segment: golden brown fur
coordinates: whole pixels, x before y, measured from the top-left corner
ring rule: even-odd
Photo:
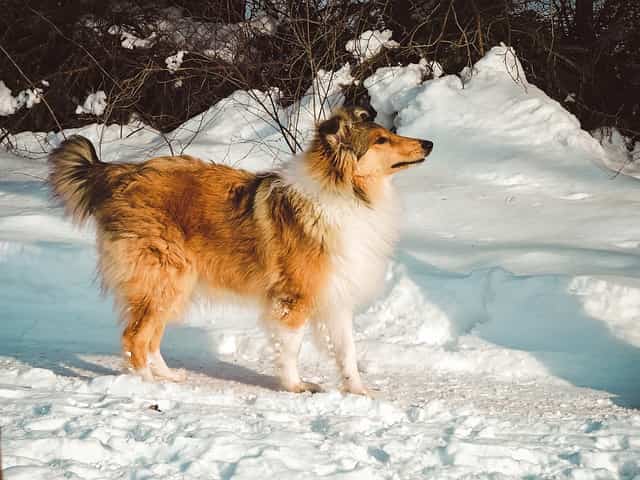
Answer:
[[[256,174],[222,165],[204,162],[189,156],[160,157],[141,163],[108,164],[99,160],[89,140],[73,135],[50,155],[50,184],[70,215],[80,223],[92,215],[96,221],[99,267],[104,287],[113,292],[126,325],[123,334],[123,347],[134,369],[140,371],[147,367],[150,353],[158,352],[166,323],[183,312],[197,284],[258,299],[267,318],[291,329],[300,328],[312,313],[330,275],[330,255],[340,245],[339,232],[324,217],[312,198],[292,186],[277,172]],[[428,152],[424,142],[395,135],[382,127],[366,121],[362,109],[342,109],[320,126],[310,150],[300,159],[311,177],[329,194],[348,196],[366,204],[375,202],[382,179],[408,162],[421,161]]]

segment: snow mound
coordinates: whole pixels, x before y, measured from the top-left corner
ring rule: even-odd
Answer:
[[[598,278],[587,276],[581,276],[573,279],[569,285],[569,291],[581,298],[585,311],[592,317],[603,321],[614,336],[635,346],[640,347],[640,304],[640,282],[632,279]]]
[[[363,84],[368,91],[371,98],[371,104],[377,113],[376,121],[385,126],[389,127],[393,127],[393,117],[403,106],[407,104],[407,97],[412,98],[415,94],[415,88],[422,83],[427,69],[425,61],[418,64],[410,64],[404,67],[387,67],[379,68],[373,76],[366,78]]]
[[[521,64],[510,47],[501,46],[492,48],[473,68],[468,80],[451,74],[423,82],[425,64],[380,69],[365,81],[373,106],[384,114],[383,120],[396,115],[395,125],[409,135],[426,137],[436,127],[463,132],[477,132],[481,126],[482,133],[512,143],[525,143],[529,145],[545,145],[552,143],[561,146],[574,146],[586,150],[593,155],[602,155],[602,149],[590,135],[581,129],[577,119],[536,87],[527,82]]]
[[[428,130],[432,123],[443,117],[447,119],[447,128],[461,131],[476,130],[480,124],[485,134],[499,137],[512,143],[523,142],[533,145],[542,145],[552,143],[575,146],[601,152],[600,147],[594,139],[581,129],[578,120],[557,102],[551,99],[535,86],[528,84],[521,66],[512,51],[505,47],[494,47],[474,66],[472,75],[466,83],[451,75],[427,82],[411,96],[406,97],[396,110],[399,114],[397,126],[407,126],[422,117],[422,130]],[[387,92],[371,92],[378,97]],[[418,129],[414,127],[405,129],[411,132]]]

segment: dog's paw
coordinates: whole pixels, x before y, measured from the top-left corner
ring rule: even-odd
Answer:
[[[315,383],[302,381],[291,386],[284,386],[288,391],[294,393],[302,393],[306,392],[313,393],[319,393],[323,392],[323,388],[319,385]]]
[[[345,394],[350,394],[364,396],[370,398],[374,398],[369,390],[362,385],[344,385],[341,391]]]
[[[154,377],[152,373],[150,368],[148,366],[141,368],[137,369],[131,368],[129,369],[132,374],[137,376],[141,378],[143,380],[148,382],[152,382],[154,381]]]
[[[185,371],[166,368],[167,369],[157,369],[152,366],[151,368],[154,376],[159,379],[177,383],[180,383],[185,381],[187,377]]]

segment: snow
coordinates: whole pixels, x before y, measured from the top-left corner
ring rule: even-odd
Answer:
[[[16,97],[12,96],[11,91],[4,82],[0,80],[0,116],[8,116],[13,114],[17,111],[24,107],[30,109],[41,101],[43,91],[41,88],[27,89],[20,91]]]
[[[118,330],[110,298],[101,296],[95,280],[95,251],[92,226],[75,229],[50,202],[46,187],[37,178],[47,175],[44,156],[19,157],[11,151],[0,150],[0,418],[4,474],[6,479],[209,478],[501,478],[633,479],[640,475],[640,226],[636,223],[640,189],[637,178],[609,171],[614,152],[581,129],[575,117],[527,81],[506,47],[498,46],[472,68],[464,82],[454,74],[428,79],[421,64],[381,69],[364,82],[381,119],[401,134],[433,140],[435,150],[423,165],[399,174],[394,180],[403,205],[401,239],[378,298],[358,313],[355,326],[360,368],[374,398],[341,395],[334,367],[306,339],[301,352],[303,377],[326,386],[326,393],[295,395],[277,390],[270,347],[250,305],[222,305],[198,299],[180,324],[170,327],[163,350],[168,362],[187,373],[185,383],[146,383],[122,372]],[[286,148],[275,125],[258,107],[270,92],[237,92],[163,138],[150,128],[92,125],[69,131],[91,137],[104,161],[139,160],[168,153],[165,137],[178,151],[254,170],[269,169],[286,159]],[[301,132],[311,127],[314,116],[343,100],[334,83],[353,81],[347,65],[338,72],[321,72],[305,100],[297,126]],[[12,145],[30,153],[57,145],[62,135],[27,133],[12,137]],[[291,122],[290,108],[276,113]]]
[[[432,61],[427,63],[428,68],[433,78],[437,78],[441,77],[444,73],[444,70],[440,63],[436,61]]]
[[[630,139],[622,135],[618,129],[614,127],[603,127],[592,132],[593,136],[599,141],[607,153],[603,160],[605,166],[618,174],[622,174],[640,178],[640,142],[632,143]]]
[[[113,25],[108,29],[108,33],[112,35],[119,35],[120,37],[122,47],[130,50],[137,48],[149,48],[153,46],[157,40],[157,36],[155,32],[152,32],[148,37],[144,38],[138,37],[124,27]]]
[[[0,115],[5,116],[12,115],[17,109],[17,99],[11,95],[11,91],[4,82],[0,80]]]
[[[104,113],[107,105],[106,97],[106,93],[101,90],[97,91],[89,94],[85,100],[82,105],[78,105],[75,111],[76,114],[87,114],[91,115],[100,116]]]
[[[410,64],[406,66],[386,67],[379,68],[374,75],[365,79],[364,86],[368,91],[371,97],[371,104],[377,113],[376,121],[381,124],[390,128],[393,123],[393,115],[398,112],[397,102],[402,102],[405,95],[411,95],[414,88],[421,84],[427,71],[425,61],[417,64]]]
[[[174,44],[191,51],[198,51],[209,57],[217,57],[228,62],[232,62],[242,55],[247,40],[259,34],[266,35],[273,35],[277,27],[277,21],[266,15],[261,15],[247,21],[230,24],[220,24],[195,20],[174,9],[173,13],[165,20],[160,20],[150,27],[160,36],[169,37]]]
[[[43,90],[39,88],[33,89],[26,89],[20,92],[16,98],[17,102],[17,109],[24,107],[30,109],[41,101],[42,95]]]
[[[162,8],[163,18],[157,19],[144,25],[145,30],[152,32],[145,38],[139,37],[125,25],[111,25],[106,31],[111,35],[120,37],[122,47],[128,49],[150,49],[163,39],[168,39],[174,44],[189,51],[201,53],[209,57],[222,59],[232,63],[242,52],[247,40],[257,35],[274,35],[279,22],[266,14],[261,14],[249,20],[232,24],[223,24],[201,21],[189,16],[181,8],[175,7]],[[82,20],[82,25],[100,32],[95,19],[90,16]]]
[[[187,52],[183,50],[179,50],[175,55],[170,56],[165,59],[165,64],[167,65],[167,69],[172,73],[175,73],[181,66],[185,52],[186,54]]]
[[[376,30],[368,30],[364,32],[355,40],[349,40],[346,44],[345,49],[361,62],[373,57],[382,51],[383,48],[390,49],[396,48],[400,45],[395,41],[391,39],[393,32],[388,29],[382,31]]]

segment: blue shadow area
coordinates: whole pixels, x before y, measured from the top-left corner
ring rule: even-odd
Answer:
[[[74,377],[92,377],[98,375],[116,375],[123,372],[86,360],[83,356],[105,355],[119,357],[121,353],[120,342],[120,326],[112,306],[112,300],[101,296],[95,270],[95,251],[91,248],[60,243],[46,243],[28,244],[4,242],[0,258],[0,356],[12,357],[31,367],[48,369],[58,375]],[[168,329],[162,349],[168,362],[173,366],[204,374],[212,378],[279,390],[279,383],[275,377],[258,373],[240,365],[220,360],[213,355],[207,331],[199,327],[176,325]],[[86,371],[87,375],[79,374],[77,370]]]
[[[440,270],[402,250],[397,258],[406,268],[412,280],[422,288],[426,296],[447,314],[458,334],[469,332],[495,345],[528,352],[543,364],[551,374],[580,387],[586,387],[611,393],[613,401],[620,406],[640,408],[640,349],[616,336],[605,321],[590,316],[585,310],[582,298],[570,291],[571,276],[555,275],[517,276],[497,267],[474,271],[468,274],[458,274]]]

